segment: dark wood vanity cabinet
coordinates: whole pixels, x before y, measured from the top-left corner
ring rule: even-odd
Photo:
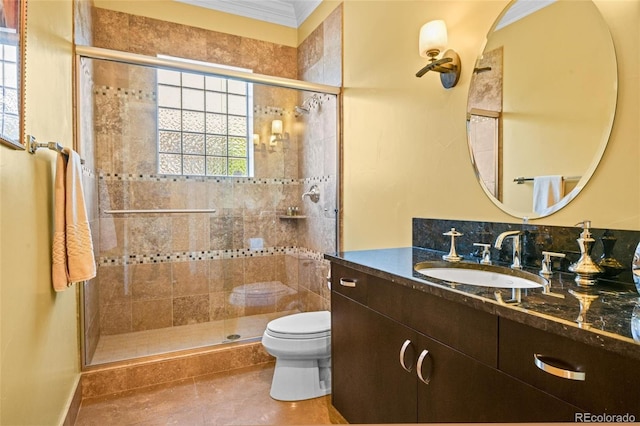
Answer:
[[[332,270],[332,403],[350,423],[481,422],[550,421],[573,421],[576,408],[497,369],[498,357],[498,319],[494,316],[438,297],[397,285],[334,263]],[[340,285],[341,278],[348,286]],[[359,283],[365,283],[356,291]],[[356,287],[350,286],[355,279]]]

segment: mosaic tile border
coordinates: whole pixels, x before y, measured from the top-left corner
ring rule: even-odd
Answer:
[[[97,177],[96,176],[95,170],[92,169],[83,165],[82,164],[81,170],[82,168],[82,175],[86,177],[93,178]]]
[[[285,185],[290,184],[300,184],[300,180],[291,178],[286,179],[276,178],[256,178],[215,176],[167,175],[147,174],[107,173],[100,171],[98,174],[100,180],[109,181],[138,181],[174,182],[210,182],[221,183],[225,182],[237,184],[281,184]]]
[[[316,183],[329,182],[336,178],[335,177],[335,176],[328,175],[326,176],[319,176],[300,179],[300,183],[306,184],[311,183]]]
[[[221,183],[225,182],[237,184],[271,184],[294,185],[326,182],[330,182],[336,177],[331,175],[321,176],[317,176],[300,179],[289,178],[285,179],[281,178],[246,178],[215,176],[191,176],[171,175],[112,173],[107,173],[100,171],[98,174],[99,179],[105,181],[136,181],[179,182],[210,182]]]
[[[142,90],[107,86],[103,85],[99,85],[94,87],[94,95],[114,96],[118,98],[128,98],[132,97],[138,100],[147,100],[156,101],[156,92],[146,92]]]
[[[285,109],[281,107],[271,106],[254,105],[253,111],[255,115],[256,114],[269,115],[284,116],[285,113],[291,115],[292,112],[285,111]]]
[[[118,257],[100,257],[98,261],[98,266],[115,266],[139,264],[146,264],[169,263],[203,260],[238,259],[242,258],[263,257],[278,255],[286,255],[303,256],[307,259],[319,260],[323,260],[323,254],[303,248],[295,247],[268,247],[257,250],[246,249],[228,250],[218,250],[183,252],[179,252],[168,254],[155,254],[133,255]]]

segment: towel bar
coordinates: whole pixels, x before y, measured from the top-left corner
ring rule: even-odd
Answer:
[[[518,177],[513,179],[513,182],[515,182],[518,184],[522,184],[526,181],[532,181],[535,179],[532,177]],[[563,180],[567,181],[572,180],[570,181],[576,180],[580,180],[582,176],[568,176],[563,178]]]
[[[36,138],[31,135],[26,135],[26,142],[28,149],[31,154],[35,154],[39,148],[47,148],[51,150],[55,151],[64,155],[67,155],[63,151],[64,147],[60,143],[56,142],[50,142],[42,143],[36,142]],[[85,163],[84,159],[81,159],[81,164]]]
[[[45,148],[62,153],[63,151],[63,146],[57,142],[37,143],[35,137],[27,134],[26,140],[27,138],[27,143],[30,153],[34,155],[38,148]]]

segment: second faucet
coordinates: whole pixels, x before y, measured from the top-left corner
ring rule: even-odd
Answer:
[[[494,247],[500,250],[505,239],[509,238],[513,239],[512,245],[513,251],[513,258],[511,268],[518,269],[522,269],[521,260],[521,231],[506,231],[500,234],[497,238]]]

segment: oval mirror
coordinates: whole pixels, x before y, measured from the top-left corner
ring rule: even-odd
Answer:
[[[534,218],[547,216],[561,209],[579,193],[594,172],[606,147],[614,119],[617,97],[617,65],[613,43],[608,27],[593,1],[551,0],[514,0],[504,10],[488,34],[484,49],[476,63],[470,85],[467,112],[467,130],[470,155],[480,184],[491,200],[506,213],[519,218]]]

